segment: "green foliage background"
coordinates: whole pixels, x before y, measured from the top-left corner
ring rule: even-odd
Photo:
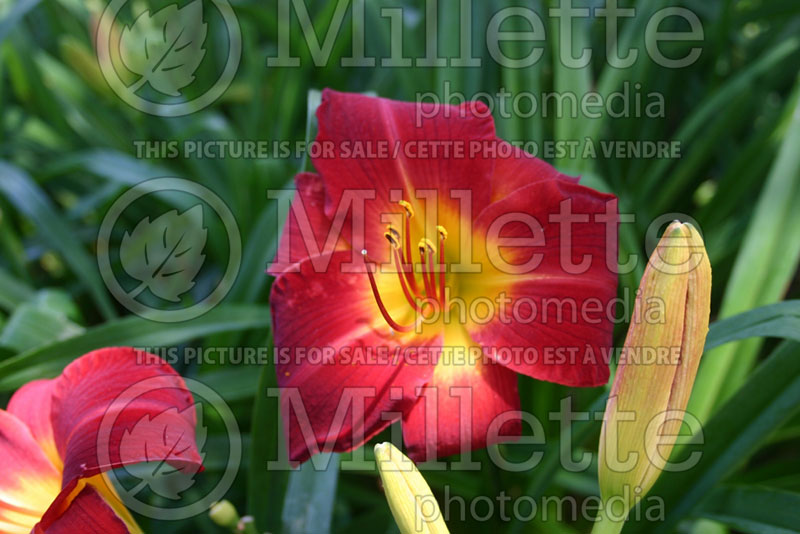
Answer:
[[[233,84],[213,106],[182,118],[158,118],[133,110],[113,94],[100,73],[93,47],[93,27],[104,6],[99,0],[0,0],[0,390],[5,398],[27,380],[56,375],[69,361],[93,348],[110,345],[165,346],[268,346],[269,338],[268,278],[263,269],[275,250],[279,219],[265,191],[283,188],[306,162],[298,159],[137,159],[134,141],[178,139],[304,140],[315,127],[307,112],[317,90],[326,87],[413,101],[419,93],[465,92],[574,91],[579,97],[592,89],[606,96],[628,84],[643,96],[655,91],[664,95],[666,117],[567,117],[497,118],[498,133],[508,140],[680,140],[681,159],[560,158],[552,162],[562,171],[582,175],[584,183],[619,195],[621,210],[637,217],[620,230],[620,258],[649,253],[656,235],[645,235],[652,220],[663,214],[694,218],[703,231],[714,271],[713,319],[736,318],[715,323],[690,407],[706,423],[704,461],[690,472],[664,475],[652,493],[666,499],[666,521],[655,526],[633,521],[624,532],[800,532],[800,364],[800,306],[795,300],[761,308],[798,295],[796,276],[800,243],[800,5],[796,0],[637,1],[636,17],[624,20],[619,41],[640,47],[640,58],[631,69],[617,70],[606,64],[603,22],[576,23],[574,41],[592,46],[594,60],[587,69],[571,70],[557,62],[557,21],[545,17],[548,3],[501,0],[473,1],[473,52],[483,60],[482,68],[341,68],[339,59],[349,55],[353,28],[348,10],[326,66],[314,67],[297,20],[292,23],[292,51],[301,58],[298,68],[266,68],[266,57],[277,55],[278,2],[234,0],[243,38],[242,60]],[[243,239],[244,259],[236,283],[222,304],[200,318],[177,324],[153,323],[127,313],[106,291],[93,254],[99,224],[112,202],[131,185],[156,176],[176,176],[202,183],[224,199],[235,215]],[[254,514],[259,530],[274,532],[392,532],[395,528],[373,470],[337,471],[337,457],[326,472],[267,472],[265,460],[276,457],[281,434],[274,401],[264,393],[275,381],[269,366],[177,365],[178,371],[214,387],[232,407],[243,433],[246,460],[228,497],[242,513]],[[546,422],[547,445],[504,447],[507,455],[524,457],[537,447],[545,452],[543,463],[531,472],[513,473],[489,467],[477,472],[428,472],[426,476],[440,499],[447,485],[451,495],[574,496],[578,503],[597,493],[596,472],[572,473],[558,467],[559,425],[546,417],[566,395],[574,395],[577,409],[603,410],[603,390],[576,390],[521,378],[522,406]],[[490,58],[482,40],[487,21],[500,7],[531,6],[544,18],[548,35],[544,59],[526,69],[504,69]],[[675,44],[664,52],[679,58],[693,46],[703,47],[699,60],[686,69],[665,69],[648,60],[641,37],[649,15],[664,6],[687,6],[702,19],[705,40]],[[366,52],[380,58],[390,55],[387,19],[379,17],[381,7],[406,7],[404,47],[407,58],[425,55],[424,2],[373,0],[366,3]],[[496,515],[485,521],[450,519],[452,532],[588,532],[592,526],[585,520],[506,522]],[[459,55],[458,1],[440,0],[438,23],[440,52],[445,56]],[[141,521],[147,532],[220,533],[205,515],[182,522]],[[211,419],[206,479],[223,470],[222,424]],[[307,0],[314,27],[322,39],[336,13],[336,1]],[[576,423],[573,454],[596,450],[599,422]],[[212,238],[204,251],[215,269],[201,276],[218,275],[228,260],[228,247]],[[129,215],[132,223],[148,213],[161,213],[175,206],[165,197]],[[209,65],[197,74],[211,80],[225,59],[210,46]],[[635,292],[643,265],[620,278],[620,292]],[[526,55],[525,44],[510,43],[507,55]],[[185,496],[203,491],[204,480]],[[199,280],[194,298],[208,285]]]

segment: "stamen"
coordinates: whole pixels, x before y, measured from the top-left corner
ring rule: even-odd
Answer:
[[[417,246],[421,249],[427,249],[427,251],[434,253],[436,252],[436,248],[432,241],[426,238],[422,238]]]
[[[443,310],[446,306],[445,297],[445,266],[444,243],[447,238],[448,234],[446,230],[443,226],[437,226],[437,230],[439,234],[439,278],[439,302]]]
[[[366,250],[361,250],[365,260],[365,264],[371,287],[375,300],[384,319],[393,330],[400,332],[411,332],[417,327],[418,323],[416,322],[410,325],[401,325],[392,319],[387,310],[379,294],[379,293],[372,269],[374,265],[368,259]]]
[[[414,214],[413,206],[408,202],[404,200],[401,200],[397,202],[405,211],[406,216],[404,219],[404,239],[405,249],[402,257],[403,261],[403,265],[411,264],[412,268],[409,270],[404,270],[408,282],[412,290],[415,295],[419,293],[413,268],[413,260],[411,250],[411,242],[410,221]]]
[[[416,312],[421,313],[421,309],[417,303],[414,295],[412,295],[406,283],[405,277],[401,271],[402,266],[400,256],[398,249],[394,249],[394,253],[395,263],[398,270],[398,276],[402,290],[408,302]]]
[[[432,297],[436,298],[436,290],[437,292],[436,283],[436,279],[434,267],[435,255],[435,250],[428,250],[428,268],[429,274],[432,293]]]
[[[436,289],[435,280],[433,272],[433,261],[436,250],[433,244],[430,240],[423,238],[418,245],[422,266],[422,275],[425,288],[426,296],[430,298],[436,298]]]
[[[421,310],[410,292],[406,282],[406,277],[404,273],[405,267],[401,259],[399,233],[394,229],[392,225],[387,226],[387,232],[384,234],[392,247],[393,256],[400,284],[408,303],[420,314]]]
[[[413,207],[409,202],[402,200],[397,202],[403,209],[405,214],[402,232],[392,224],[387,225],[384,235],[391,246],[393,259],[402,290],[407,302],[416,313],[417,318],[412,325],[401,325],[391,317],[380,294],[375,277],[376,264],[368,259],[366,250],[362,250],[373,296],[384,320],[394,330],[400,332],[411,332],[419,326],[424,318],[423,311],[428,302],[422,302],[422,293],[418,287],[416,279],[416,268],[411,251],[411,233],[410,220],[414,215]],[[428,238],[421,239],[418,244],[425,298],[432,299],[442,308],[446,307],[445,277],[447,267],[445,263],[444,243],[448,237],[448,231],[440,224],[436,229],[438,240],[438,246]],[[438,271],[438,285],[436,275]]]
[[[414,217],[414,213],[413,209],[410,203],[404,200],[401,200],[397,203],[404,208],[406,215],[404,219],[405,241],[405,256],[407,260],[411,261],[411,249],[410,226],[410,220]]]

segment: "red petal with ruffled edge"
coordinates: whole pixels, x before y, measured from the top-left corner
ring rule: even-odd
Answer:
[[[423,389],[421,398],[403,420],[403,436],[409,457],[418,462],[425,461],[485,447],[492,444],[510,440],[520,435],[519,399],[516,373],[482,357],[478,346],[473,343],[466,332],[459,325],[447,328],[444,345],[448,352],[442,354],[429,385]]]
[[[0,482],[0,532],[7,534],[27,534],[39,520],[59,493],[61,485],[61,474],[46,456],[26,425],[13,414],[0,409],[0,471],[2,475]]]
[[[325,272],[316,272],[309,259],[299,263],[300,271],[283,273],[273,284],[271,301],[277,360],[276,370],[279,385],[282,389],[282,407],[290,460],[298,462],[306,461],[316,450],[346,451],[357,447],[401,416],[417,399],[416,390],[431,378],[435,362],[411,362],[397,351],[403,347],[427,345],[433,341],[409,334],[401,338],[388,327],[379,314],[365,273],[340,273],[341,265],[351,259],[348,251],[329,253],[330,268]],[[378,276],[397,276],[393,273]],[[363,402],[363,415],[359,413]]]
[[[491,182],[491,201],[495,202],[504,199],[518,189],[541,181],[557,179],[577,184],[578,178],[558,172],[553,166],[518,147],[511,145],[505,141],[499,140],[498,154],[511,153],[511,157],[498,157],[495,162],[495,168]]]
[[[55,384],[52,405],[53,432],[57,448],[64,461],[63,486],[79,478],[86,478],[117,467],[141,462],[164,461],[180,469],[197,469],[203,464],[195,443],[196,419],[192,397],[183,380],[171,367],[156,356],[127,347],[101,349],[88,353],[67,366]],[[192,443],[191,447],[176,448],[175,443]],[[157,424],[148,424],[157,419]]]
[[[470,324],[468,328],[472,337],[508,368],[535,378],[572,386],[598,386],[606,383],[609,375],[608,366],[613,328],[613,300],[616,295],[617,274],[608,267],[617,261],[616,223],[616,197],[561,180],[547,180],[527,186],[488,207],[475,222],[476,232],[485,235],[490,225],[504,214],[515,213],[533,215],[544,229],[544,245],[531,248],[501,247],[503,259],[511,264],[522,264],[536,254],[541,254],[541,263],[529,274],[485,275],[488,287],[492,287],[491,276],[496,276],[493,293],[482,295],[496,301],[503,291],[511,301],[505,314],[497,314],[486,324]],[[550,222],[549,217],[558,213],[562,202],[569,199],[571,203],[571,213],[581,216],[589,215],[587,222],[573,222],[569,251],[558,224]],[[510,222],[502,227],[501,237],[531,238],[531,229],[527,224]],[[565,270],[561,261],[562,245],[565,255],[571,253],[570,261],[578,264],[587,256],[591,262],[583,273],[573,274]],[[611,222],[607,226],[596,218],[606,215],[606,203],[612,203]],[[497,349],[517,350],[517,354],[501,353]],[[532,348],[535,352],[520,353],[517,348]],[[547,320],[543,320],[546,310],[551,310]]]
[[[9,404],[9,412],[0,411],[0,470],[5,474],[18,472],[15,483],[7,484],[0,496],[0,524],[4,532],[28,532],[41,519],[34,532],[95,532],[128,533],[125,524],[104,499],[82,480],[113,468],[141,462],[164,461],[179,468],[197,471],[202,463],[195,441],[196,418],[192,398],[182,379],[171,367],[155,356],[129,348],[109,348],[88,353],[70,364],[57,379],[31,382],[16,392]]]
[[[8,404],[8,411],[16,416],[26,424],[34,438],[53,465],[61,469],[62,461],[56,447],[51,420],[51,411],[53,387],[57,380],[37,380],[27,383],[15,392]]]
[[[494,124],[488,109],[482,103],[470,102],[459,107],[396,101],[357,94],[342,93],[325,89],[317,114],[319,127],[316,140],[322,148],[321,156],[313,159],[313,164],[323,177],[327,194],[326,213],[329,218],[333,217],[346,191],[368,190],[375,195],[374,200],[366,200],[363,214],[356,214],[354,223],[353,210],[349,210],[344,236],[356,250],[366,248],[374,260],[383,261],[388,257],[388,247],[383,235],[386,219],[382,214],[402,214],[402,209],[392,202],[391,190],[402,192],[401,198],[412,202],[418,214],[415,223],[423,220],[424,202],[416,200],[417,191],[437,190],[439,208],[449,213],[439,215],[439,224],[444,224],[442,218],[458,212],[459,200],[450,197],[452,192],[470,190],[472,218],[490,202],[490,184],[494,163],[491,152],[482,149],[496,143]],[[354,238],[350,231],[365,226],[365,242]],[[423,149],[434,150],[434,145],[443,151],[446,146],[453,147],[450,153],[421,153]],[[358,153],[357,147],[372,148],[372,153]],[[458,230],[456,221],[447,229],[452,233]],[[438,235],[431,226],[427,231],[428,237]],[[454,242],[459,243],[458,236],[454,234]]]
[[[348,247],[337,235],[339,226],[335,226],[330,240],[328,236],[333,222],[325,214],[325,186],[320,176],[312,173],[300,173],[295,178],[296,192],[284,227],[275,259],[268,269],[268,273],[276,276],[287,270],[297,270],[296,264],[304,259],[342,248]]]
[[[72,501],[64,513],[59,516],[47,517],[33,530],[34,534],[128,534],[129,531],[124,523],[92,486],[86,486]]]

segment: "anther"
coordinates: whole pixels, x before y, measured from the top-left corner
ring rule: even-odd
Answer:
[[[444,243],[448,235],[447,231],[443,226],[439,225],[436,228],[439,235],[440,244],[439,249],[439,256],[438,260],[439,266],[439,302],[443,310],[447,305],[445,302],[445,264]]]
[[[410,203],[404,200],[401,200],[397,203],[405,210],[406,216],[404,219],[404,250],[402,256],[403,264],[409,263],[413,263],[411,251],[411,234],[410,221],[414,214],[414,210]],[[412,291],[416,294],[418,291],[415,278],[412,270],[405,273],[407,281],[410,286]]]
[[[402,207],[403,207],[406,213],[407,218],[411,219],[414,215],[414,211],[412,205],[408,202],[404,200],[401,200],[397,203]]]
[[[401,245],[400,238],[400,234],[392,225],[388,225],[387,230],[384,235],[394,249],[398,249]]]
[[[436,252],[436,248],[433,243],[433,242],[426,238],[422,238],[419,242],[418,246],[421,253],[425,252],[434,253]]]

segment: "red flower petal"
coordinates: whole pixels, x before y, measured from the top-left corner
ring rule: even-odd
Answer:
[[[55,380],[38,380],[27,383],[15,392],[8,404],[8,411],[16,416],[26,424],[34,438],[54,466],[61,468],[62,461],[55,444],[51,419],[51,401]]]
[[[276,257],[268,272],[276,276],[287,269],[296,268],[295,264],[306,258],[314,256],[340,248],[346,248],[336,234],[332,234],[332,241],[326,244],[332,223],[325,215],[325,186],[320,176],[312,173],[302,173],[295,176],[296,191],[280,241]]]
[[[0,532],[7,534],[28,533],[39,520],[59,493],[61,482],[61,474],[45,455],[25,424],[11,413],[0,410],[0,472],[3,476],[0,480]]]
[[[64,513],[57,516],[48,514],[36,528],[33,534],[128,534],[129,530],[124,523],[92,486],[85,486],[72,501]]]
[[[64,463],[63,483],[65,487],[78,478],[85,478],[119,466],[141,462],[164,461],[179,468],[196,469],[203,463],[195,444],[195,416],[192,396],[182,379],[172,368],[157,357],[131,348],[122,347],[96,350],[85,355],[71,363],[57,380],[53,396],[52,417],[55,442]],[[176,443],[192,445],[177,448]]]
[[[540,379],[573,386],[598,386],[607,382],[609,374],[607,366],[612,338],[613,299],[616,295],[617,274],[608,267],[617,261],[616,234],[616,201],[613,197],[561,180],[539,182],[518,190],[512,195],[493,204],[481,214],[476,224],[479,234],[484,235],[491,224],[505,214],[518,213],[533,215],[544,230],[544,245],[531,248],[500,247],[503,258],[507,263],[518,265],[530,259],[534,253],[543,255],[541,264],[528,274],[499,275],[493,289],[496,294],[482,295],[497,301],[504,292],[509,300],[506,314],[496,313],[487,324],[470,324],[468,328],[472,337],[502,364],[518,372]],[[566,234],[556,223],[548,222],[565,199],[571,199],[571,213],[589,217],[586,222],[574,222],[570,234],[571,244],[567,249]],[[532,232],[527,224],[511,222],[502,226],[501,237],[531,238]],[[562,252],[577,265],[587,256],[591,262],[584,272],[573,274],[562,265]],[[612,212],[609,227],[596,218],[605,215],[608,201]],[[499,353],[497,349],[517,350],[517,354]],[[518,351],[525,348],[535,349],[524,353]],[[495,275],[486,273],[485,280]]]
[[[505,141],[499,140],[501,146],[498,152],[502,154],[510,152],[512,157],[497,157],[491,183],[491,201],[495,202],[508,196],[518,189],[543,180],[559,179],[574,183],[578,183],[578,179],[558,172],[553,166],[518,147],[511,145]]]
[[[480,356],[480,350],[459,325],[448,328],[444,346],[455,351],[449,354],[445,352],[436,367],[431,383],[425,388],[419,401],[403,420],[403,435],[408,455],[417,462],[424,461],[485,447],[519,435],[521,431],[516,373],[492,362],[488,362]]]
[[[458,209],[458,200],[450,197],[455,190],[470,190],[472,215],[479,213],[490,201],[490,181],[494,166],[492,155],[480,149],[471,155],[469,149],[495,143],[495,132],[492,118],[486,107],[479,103],[469,103],[459,107],[411,103],[325,90],[317,114],[319,126],[317,140],[323,150],[322,155],[313,159],[314,166],[322,175],[327,193],[326,214],[332,219],[346,191],[367,190],[376,197],[365,202],[364,213],[355,218],[355,229],[366,223],[365,242],[355,240],[350,232],[353,227],[353,210],[349,211],[344,235],[355,250],[367,249],[375,260],[384,261],[389,252],[383,233],[386,222],[381,214],[402,213],[402,208],[392,203],[391,191],[402,192],[402,198],[414,204],[416,213],[423,214],[423,203],[415,198],[418,191],[433,189],[437,191],[439,207],[452,212]],[[444,146],[461,147],[462,154],[442,152]],[[440,153],[421,153],[425,149],[433,150],[434,146],[440,146]],[[374,148],[374,153],[358,153],[358,148]],[[386,146],[385,154],[378,150]],[[436,235],[432,228],[428,235]]]
[[[303,462],[318,450],[346,451],[357,447],[395,420],[417,400],[416,389],[428,381],[433,371],[433,363],[409,363],[398,350],[402,347],[421,345],[432,341],[408,335],[394,335],[380,316],[365,273],[340,273],[342,263],[350,261],[350,252],[342,251],[327,254],[330,266],[327,272],[315,272],[310,259],[299,263],[300,272],[285,272],[273,284],[271,301],[277,359],[276,372],[282,392],[282,407],[290,460]],[[386,351],[376,361],[376,350]],[[378,276],[397,276],[393,272]],[[362,405],[364,414],[358,413]]]

